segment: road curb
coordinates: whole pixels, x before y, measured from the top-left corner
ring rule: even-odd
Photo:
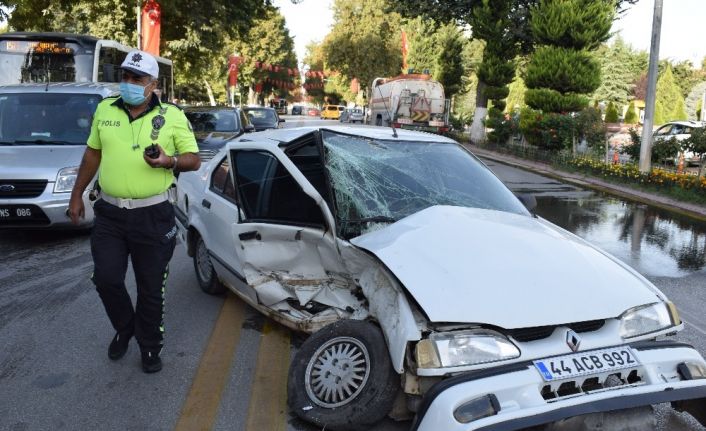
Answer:
[[[567,172],[560,170],[546,163],[538,162],[498,153],[470,144],[462,144],[477,156],[515,167],[523,169],[576,185],[607,193],[640,203],[647,204],[671,211],[706,222],[706,207],[699,205],[678,201],[668,197],[642,191],[619,185],[581,174]]]

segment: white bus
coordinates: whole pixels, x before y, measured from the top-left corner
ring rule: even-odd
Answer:
[[[0,85],[25,83],[72,82],[120,82],[121,78],[120,66],[126,55],[132,48],[111,40],[103,40],[92,36],[64,33],[42,32],[12,32],[0,34]],[[171,101],[173,97],[173,70],[171,60],[156,56],[159,67],[159,94],[162,101]]]

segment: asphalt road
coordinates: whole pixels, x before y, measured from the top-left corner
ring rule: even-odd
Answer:
[[[172,260],[166,298],[166,333],[163,371],[149,376],[141,372],[138,348],[134,340],[125,358],[115,362],[109,361],[106,350],[113,332],[89,277],[92,269],[88,233],[81,232],[0,231],[3,260],[0,270],[0,429],[16,431],[43,430],[264,430],[311,431],[316,429],[294,418],[286,405],[286,371],[302,337],[268,321],[232,296],[208,296],[198,289],[191,260],[179,244]],[[696,345],[702,354],[706,354],[705,336],[706,278],[702,272],[678,278],[657,277],[651,280],[676,302],[688,323],[678,338]],[[538,187],[561,187],[544,178],[501,165],[492,165],[493,169],[512,187],[513,183],[534,184]],[[702,430],[685,416],[662,407],[659,414],[661,430]],[[374,429],[379,431],[406,430],[410,423],[387,420]],[[287,127],[323,123],[317,119],[285,117]],[[129,268],[127,283],[134,298],[134,281]]]

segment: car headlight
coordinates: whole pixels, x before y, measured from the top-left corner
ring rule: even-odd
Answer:
[[[417,365],[421,368],[432,368],[451,367],[480,364],[516,358],[520,356],[520,351],[511,341],[501,334],[493,331],[480,329],[474,330],[451,332],[443,332],[431,334],[429,338],[419,342],[416,349]]]
[[[676,307],[671,303],[661,302],[644,306],[635,307],[626,311],[620,317],[621,322],[620,333],[622,338],[627,339],[654,332],[680,324],[680,319]]]
[[[60,193],[71,192],[74,186],[77,176],[79,167],[68,167],[60,170],[57,176],[56,181],[54,187],[54,193]]]

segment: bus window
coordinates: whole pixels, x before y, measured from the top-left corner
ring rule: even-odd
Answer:
[[[104,46],[100,47],[98,70],[98,82],[120,82],[122,77],[120,71],[120,66],[124,60],[127,53],[114,47]]]
[[[158,60],[159,71],[158,78],[159,81],[158,86],[161,101],[171,102],[173,97],[172,86],[172,65]]]
[[[77,43],[33,40],[1,40],[0,45],[0,85],[33,82],[86,82],[91,80],[92,55],[84,53]]]

